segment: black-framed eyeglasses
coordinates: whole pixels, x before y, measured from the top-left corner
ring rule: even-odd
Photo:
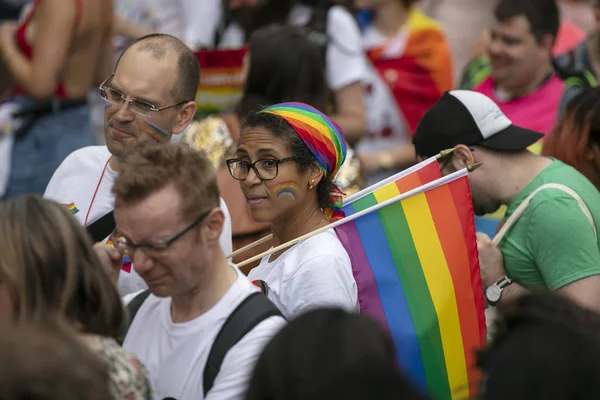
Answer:
[[[103,99],[109,103],[120,106],[127,101],[130,109],[134,112],[143,116],[149,116],[154,113],[182,105],[189,101],[183,101],[176,104],[158,108],[152,104],[148,102],[134,98],[127,98],[127,95],[116,89],[106,85],[106,84],[114,75],[114,73],[106,79],[99,87],[100,94]]]
[[[210,210],[202,214],[190,224],[170,238],[165,240],[160,241],[153,243],[135,243],[122,236],[117,239],[116,245],[123,249],[128,253],[130,257],[134,254],[137,249],[141,249],[145,253],[160,253],[167,249],[175,242],[192,229],[202,222],[210,212]]]
[[[264,181],[274,179],[277,177],[279,164],[290,161],[297,161],[297,157],[288,157],[281,159],[260,159],[253,162],[237,159],[230,159],[226,160],[229,171],[232,177],[237,180],[245,180],[247,177],[250,169],[254,170],[258,178]]]

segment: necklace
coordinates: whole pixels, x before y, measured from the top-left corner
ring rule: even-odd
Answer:
[[[84,228],[88,227],[87,226],[89,216],[98,191],[104,176],[109,163],[112,158],[112,155],[107,161],[103,169],[100,177],[95,190],[89,206],[88,209],[85,219],[84,224]]]

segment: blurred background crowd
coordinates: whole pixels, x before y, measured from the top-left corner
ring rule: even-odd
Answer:
[[[347,255],[330,263],[336,274],[314,269],[299,277],[267,258],[210,276],[192,268],[194,259],[216,266],[229,254],[272,233],[276,237],[232,258],[235,264],[323,225],[323,214],[302,214],[304,222],[294,220],[291,205],[280,215],[251,209],[263,199],[238,182],[279,180],[287,162],[313,156],[276,121],[261,116],[257,109],[287,102],[303,103],[323,112],[327,127],[344,132],[336,146],[345,150],[318,175],[306,175],[306,190],[287,192],[295,201],[316,192],[313,208],[326,211],[333,183],[348,196],[410,167],[427,156],[414,138],[423,117],[451,90],[464,90],[485,95],[513,125],[539,133],[534,141],[508,143],[500,150],[526,150],[571,166],[582,175],[594,234],[600,196],[600,0],[0,0],[0,237],[0,316],[28,323],[0,327],[0,399],[148,399],[152,398],[261,399],[420,399],[423,395],[397,368],[389,335],[368,317],[355,314],[359,302],[350,269],[343,270]],[[600,316],[600,289],[595,281],[563,293],[528,293],[499,310],[491,344],[477,353],[477,369],[485,378],[471,394],[483,399],[597,399],[600,394]],[[208,350],[189,362],[195,338],[173,345],[187,332],[213,340],[226,318],[217,319],[218,307],[232,311],[242,301],[225,290],[233,286],[244,296],[252,291],[249,281],[268,282],[278,309],[253,329],[255,342],[240,340],[235,357],[219,359],[228,377],[208,382],[205,375],[189,378],[190,370],[209,359]],[[206,211],[199,203],[223,210],[204,213],[171,239],[157,243],[131,242],[131,233],[169,225],[149,199],[157,192],[157,204],[176,204],[161,185],[173,177],[184,211]],[[579,279],[600,276],[598,235],[583,250],[569,256],[575,269],[592,259],[586,275],[526,271],[517,276],[525,289],[558,289]],[[156,258],[180,283],[196,282],[209,298],[202,312],[175,314],[181,292],[153,288]],[[472,179],[476,229],[493,238],[513,200],[490,198],[493,207],[476,208],[488,199]],[[121,248],[138,255],[134,270],[124,278],[116,237],[98,234],[95,246],[83,232],[113,212],[118,226],[130,231]],[[158,156],[149,149],[125,163],[130,148],[144,141],[185,143],[205,156],[203,160],[174,148]],[[276,140],[292,147],[292,157],[278,159],[275,166],[240,161],[243,157],[261,161],[258,144]],[[549,248],[528,254],[529,238],[547,230],[531,222],[523,247],[517,243],[511,257],[521,257],[536,267],[555,256]],[[207,225],[201,251],[159,253],[199,224]],[[119,296],[130,301],[149,286],[152,293],[133,323]],[[473,143],[457,142],[465,145],[449,163],[477,154],[488,155]],[[337,299],[324,308],[303,313],[323,292]],[[475,104],[463,101],[486,140],[486,116],[470,110]],[[182,169],[185,162],[202,164],[207,178]],[[302,248],[308,253],[337,247],[321,237],[322,243]],[[530,182],[518,179],[499,183],[519,192]],[[93,354],[99,352],[112,368],[108,369]],[[202,190],[185,185],[195,178]],[[277,284],[268,281],[278,266]],[[484,288],[496,284],[486,278],[482,273]],[[118,271],[109,271],[113,255]],[[171,322],[165,335],[155,333]],[[288,110],[274,110],[285,120]],[[173,297],[174,307],[160,301]],[[312,108],[292,112],[314,114]],[[286,120],[305,142],[296,125]],[[159,350],[147,350],[155,340]],[[178,273],[168,266],[182,264]],[[264,132],[278,132],[274,140]]]

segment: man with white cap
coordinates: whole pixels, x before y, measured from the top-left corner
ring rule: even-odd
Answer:
[[[587,307],[600,311],[600,244],[597,231],[600,226],[600,193],[584,176],[571,167],[555,159],[534,155],[526,148],[541,138],[542,134],[513,125],[493,101],[484,95],[473,91],[455,90],[446,93],[422,118],[413,139],[417,154],[421,158],[432,156],[447,148],[455,148],[454,152],[439,162],[444,175],[476,163],[482,163],[481,167],[469,174],[474,212],[479,215],[495,212],[502,204],[507,206],[504,225],[493,242],[487,235],[477,233],[483,287],[487,302],[492,305],[504,302],[531,290],[548,289],[565,295]]]

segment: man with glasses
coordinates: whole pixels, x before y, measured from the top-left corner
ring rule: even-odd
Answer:
[[[108,237],[114,227],[112,216],[114,197],[111,190],[121,163],[136,145],[145,142],[168,143],[172,135],[181,134],[193,118],[196,111],[195,94],[199,83],[200,69],[198,61],[193,52],[177,38],[162,34],[154,34],[143,37],[131,45],[120,57],[113,73],[100,85],[99,94],[106,102],[104,120],[106,146],[92,146],[77,150],[68,156],[55,172],[45,192],[46,197],[65,204],[98,242]],[[146,287],[130,264],[126,264],[120,277],[119,288],[123,295]],[[232,251],[231,236],[231,221],[225,204],[221,199],[221,207],[226,216],[221,242],[224,253],[228,254]]]
[[[132,319],[122,346],[136,354],[149,370],[156,399],[243,399],[254,365],[264,346],[285,322],[278,310],[233,264],[228,263],[218,241],[226,218],[219,206],[216,172],[205,155],[183,144],[169,144],[162,146],[144,144],[123,162],[113,187],[115,195],[115,219],[120,238],[114,251],[121,256],[126,249],[140,275],[148,285],[148,290],[124,297]],[[117,257],[111,259],[100,253],[102,262],[112,274],[113,282],[121,271],[121,260]]]

